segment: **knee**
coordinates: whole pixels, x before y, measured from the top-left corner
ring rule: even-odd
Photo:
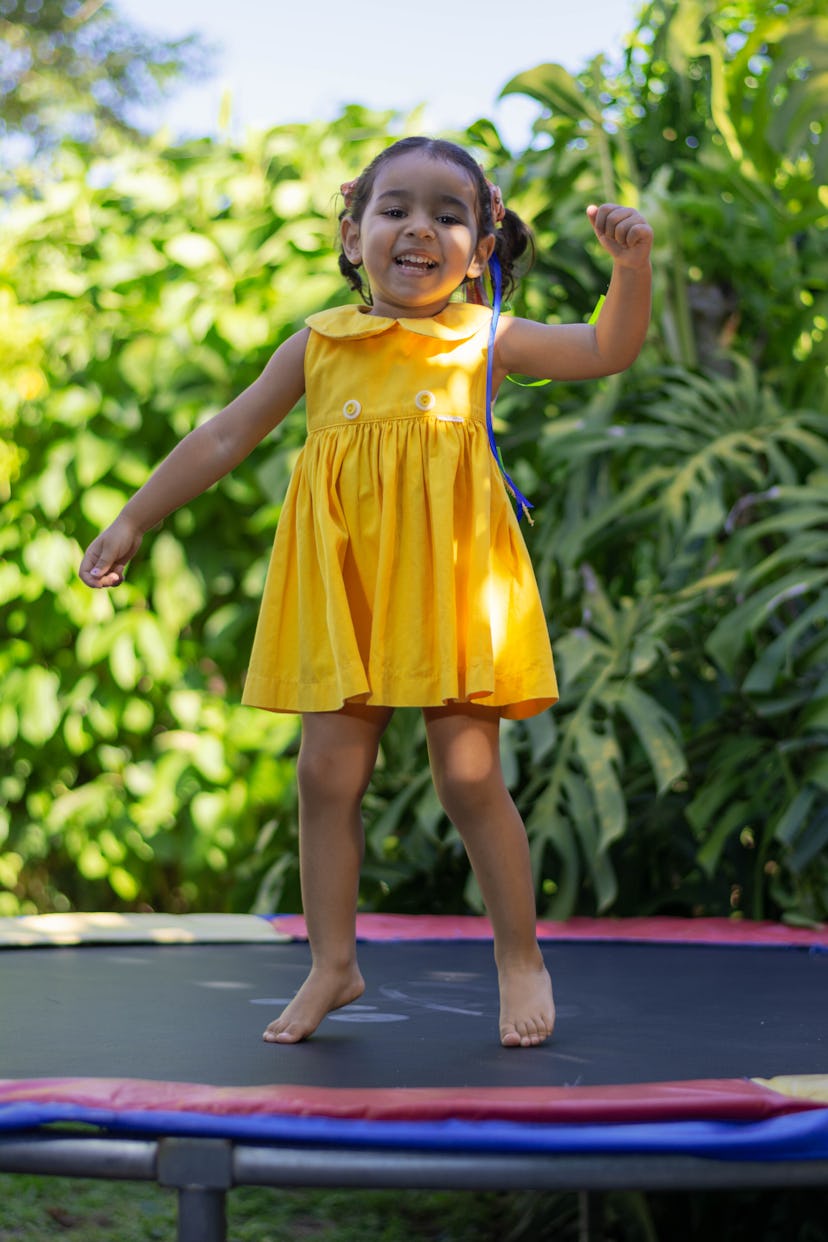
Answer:
[[[483,771],[476,767],[438,765],[433,772],[433,779],[438,797],[447,815],[454,824],[458,825],[491,809],[505,792],[500,771],[491,769]]]
[[[300,799],[305,803],[332,801],[342,805],[349,805],[360,802],[370,780],[371,768],[368,764],[362,765],[352,763],[334,749],[311,746],[302,744],[297,761],[296,774]]]

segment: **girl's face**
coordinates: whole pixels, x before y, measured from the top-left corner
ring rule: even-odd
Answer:
[[[456,164],[434,158],[423,151],[412,151],[391,159],[378,172],[368,204],[359,224],[346,215],[341,225],[343,247],[350,262],[365,268],[372,294],[372,314],[394,318],[431,316],[440,312],[466,277],[474,278],[482,274],[494,245],[494,236],[479,236],[476,208],[476,189],[468,173]]]

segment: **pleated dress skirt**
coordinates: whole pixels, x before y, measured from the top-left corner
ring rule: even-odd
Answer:
[[[557,688],[547,625],[527,549],[487,440],[484,408],[476,401],[446,400],[443,374],[417,364],[405,381],[392,344],[403,333],[415,340],[415,354],[434,345],[435,338],[404,327],[413,321],[384,321],[392,330],[360,337],[310,333],[306,363],[309,432],[289,485],[277,529],[243,696],[244,703],[279,712],[334,711],[349,703],[421,707],[471,703],[496,707],[503,717],[522,718],[540,712],[557,700]],[[331,396],[331,376],[341,373],[342,344],[375,354],[369,377],[380,364],[387,379],[374,399],[372,383],[360,380],[360,367],[346,364]],[[317,377],[326,397],[314,402]],[[409,340],[401,351],[411,364]]]

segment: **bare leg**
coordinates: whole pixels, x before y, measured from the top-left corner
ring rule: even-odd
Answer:
[[[268,1042],[295,1043],[311,1035],[326,1014],[359,998],[365,987],[356,959],[355,922],[360,869],[365,846],[359,805],[375,764],[379,741],[391,715],[390,709],[348,707],[337,713],[308,713],[303,718],[303,735],[297,767],[299,793],[300,867],[304,911],[313,962],[309,976],[279,1018],[268,1026],[263,1037]]]
[[[536,937],[536,912],[528,846],[524,825],[503,780],[499,750],[499,717],[493,709],[456,707],[425,710],[432,773],[441,802],[462,837],[493,925],[495,957],[500,987],[500,1035],[503,1046],[532,1046],[544,1042],[553,1031],[555,1014],[551,983]]]

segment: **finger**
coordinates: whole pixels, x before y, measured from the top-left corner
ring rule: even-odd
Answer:
[[[84,556],[78,571],[80,578],[88,585],[94,586],[98,584],[98,580],[103,572],[104,566],[99,565],[97,556],[91,547]]]
[[[124,581],[124,574],[114,567],[112,569],[87,581],[87,584],[95,588],[107,589],[121,585]]]
[[[596,233],[600,237],[605,233],[607,220],[613,205],[607,203],[599,205],[592,204],[587,207],[587,214]]]
[[[79,575],[86,584],[93,587],[102,587],[116,585],[122,580],[125,564],[113,563],[112,558],[104,551],[97,551],[94,543],[87,552],[80,566]]]
[[[96,577],[96,581],[105,586],[112,586],[119,585],[124,581],[125,573],[125,563],[118,563],[116,562]]]
[[[628,233],[637,218],[637,213],[628,208],[617,206],[609,206],[605,221],[605,233],[608,238],[620,245],[625,245]]]
[[[606,202],[598,206],[592,205],[586,210],[595,223],[602,231],[612,227],[616,221],[621,219],[631,212],[631,209],[615,203]]]
[[[651,229],[641,217],[635,216],[625,222],[617,234],[618,245],[629,254],[635,252],[642,255],[648,253],[651,247],[653,234]]]
[[[632,226],[628,234],[628,244],[632,246],[641,245],[648,245],[652,242],[653,234],[652,228],[642,220],[637,220]]]

